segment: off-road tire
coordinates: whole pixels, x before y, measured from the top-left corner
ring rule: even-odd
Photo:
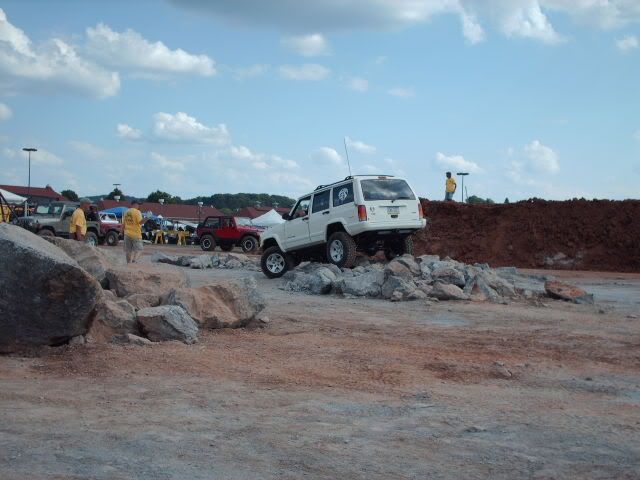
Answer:
[[[113,246],[117,246],[119,242],[119,236],[118,232],[113,231],[109,231],[105,237],[104,242],[107,245],[113,247]]]
[[[261,260],[261,268],[263,273],[269,278],[278,278],[284,275],[291,267],[291,256],[283,253],[278,246],[273,246],[266,249],[262,255]]]
[[[220,245],[221,250],[225,252],[229,252],[233,250],[234,246],[230,244],[226,244],[224,245]]]
[[[258,242],[255,237],[248,235],[241,239],[240,245],[244,253],[250,253],[255,251],[258,247]]]
[[[329,239],[326,245],[326,258],[327,262],[332,263],[341,268],[350,268],[354,265],[356,258],[356,244],[353,238],[345,232],[335,232]]]
[[[37,235],[43,237],[55,237],[55,234],[50,230],[46,228],[44,228],[37,232]]]
[[[216,246],[216,242],[213,236],[209,235],[203,235],[200,239],[200,246],[203,251],[212,251],[214,250]]]
[[[408,236],[401,240],[390,244],[385,246],[384,252],[386,259],[390,261],[397,257],[405,254],[409,254],[413,255],[414,250],[413,245],[412,237]]]
[[[85,243],[90,245],[96,247],[99,245],[99,239],[98,235],[94,232],[90,231],[86,233],[84,240]]]

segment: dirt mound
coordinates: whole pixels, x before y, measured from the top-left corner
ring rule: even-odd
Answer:
[[[543,268],[640,272],[640,201],[634,200],[617,201],[599,200],[546,201],[538,200],[496,205],[468,205],[455,202],[442,202],[421,200],[429,221],[427,229],[414,237],[415,255],[430,254],[449,256],[465,263],[488,263],[495,267],[512,265],[524,268]]]

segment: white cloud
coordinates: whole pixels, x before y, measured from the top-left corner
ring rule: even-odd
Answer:
[[[0,121],[5,121],[11,118],[13,114],[11,109],[5,104],[4,103],[0,103]]]
[[[71,147],[79,153],[88,158],[96,160],[104,158],[107,154],[106,150],[99,147],[88,142],[75,140],[68,142]]]
[[[375,146],[369,145],[361,141],[354,140],[346,136],[346,143],[348,148],[359,153],[370,155],[375,154],[377,150]]]
[[[255,64],[247,67],[237,68],[233,69],[233,73],[234,77],[238,80],[244,80],[248,78],[252,78],[260,76],[265,74],[270,70],[270,65],[266,64]]]
[[[143,135],[141,131],[130,126],[126,124],[117,124],[117,135],[122,138],[130,140],[137,140],[141,139]]]
[[[399,98],[406,99],[411,98],[415,96],[415,94],[414,90],[410,88],[399,87],[396,87],[392,88],[388,91],[389,95]]]
[[[322,163],[328,163],[334,165],[339,165],[341,166],[345,164],[343,157],[334,149],[330,147],[321,147],[312,154],[311,158]]]
[[[109,71],[81,57],[73,46],[57,38],[53,38],[38,46],[34,46],[26,34],[9,22],[4,11],[0,8],[0,88],[8,93],[25,92],[51,93],[70,92],[98,98],[103,98],[115,95],[120,87],[119,73]]]
[[[226,153],[226,154],[233,159],[245,163],[258,170],[277,169],[294,169],[300,167],[295,161],[283,158],[277,155],[252,152],[248,147],[240,145],[240,146],[231,145]]]
[[[31,152],[31,164],[37,166],[48,166],[52,167],[59,166],[65,163],[64,160],[48,150],[39,147],[36,152]],[[28,158],[28,153],[20,149],[4,148],[3,151],[4,157],[13,159],[20,156],[26,159]]]
[[[539,3],[535,1],[532,1],[527,4],[502,13],[501,26],[502,31],[509,37],[520,37],[536,39],[551,44],[562,42],[564,38],[556,32],[546,16],[543,12]]]
[[[220,124],[210,127],[204,125],[192,117],[183,112],[179,112],[174,115],[169,113],[159,112],[154,115],[154,121],[153,132],[156,138],[163,140],[181,143],[198,143],[219,145],[223,145],[230,142],[230,135],[225,124]]]
[[[151,159],[156,165],[162,169],[167,170],[176,170],[181,171],[185,169],[185,164],[188,159],[184,158],[170,158],[164,155],[160,154],[156,152],[151,152]]]
[[[301,65],[284,65],[279,68],[280,75],[284,78],[294,80],[319,81],[327,78],[331,73],[330,69],[318,64],[303,64]]]
[[[460,15],[463,31],[464,36],[470,44],[476,44],[483,41],[485,38],[485,34],[484,30],[480,24],[475,16],[464,11]]]
[[[347,80],[347,85],[349,89],[359,92],[366,92],[369,88],[369,83],[366,79],[359,77],[352,77]]]
[[[467,160],[461,155],[446,155],[438,151],[435,158],[437,165],[443,168],[450,169],[454,173],[460,171],[472,173],[480,173],[482,170],[477,163]]]
[[[541,173],[556,173],[559,169],[559,158],[557,153],[549,147],[544,145],[538,140],[534,140],[529,144],[524,147],[524,155],[530,168],[535,171]]]
[[[627,35],[621,39],[617,40],[616,45],[619,50],[626,52],[636,48],[640,47],[640,41],[639,37],[632,35]]]
[[[113,30],[107,25],[100,23],[95,27],[86,29],[87,42],[84,48],[88,55],[105,65],[116,68],[130,69],[135,71],[168,73],[191,74],[206,76],[216,75],[215,61],[206,55],[196,55],[188,53],[181,49],[170,50],[162,41],[150,42],[134,30],[129,29],[121,33]]]
[[[282,44],[287,48],[303,56],[308,57],[322,56],[330,54],[330,48],[328,43],[322,34],[317,33],[308,35],[287,37],[282,40]]]

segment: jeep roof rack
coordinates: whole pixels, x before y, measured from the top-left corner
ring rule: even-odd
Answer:
[[[337,184],[345,181],[350,180],[356,177],[395,177],[392,175],[377,174],[373,175],[351,175],[344,178],[344,179],[330,184],[320,185],[315,188],[314,192]]]

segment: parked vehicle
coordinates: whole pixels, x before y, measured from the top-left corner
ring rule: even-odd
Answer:
[[[51,236],[56,236],[64,238],[69,238],[69,229],[71,217],[73,213],[80,204],[76,202],[53,202],[47,205],[37,206],[32,216],[18,217],[13,222],[32,232],[44,237]],[[119,223],[96,221],[87,221],[87,233],[84,240],[89,244],[96,245],[103,243],[110,246],[114,246],[118,245],[120,237],[123,232],[123,226]]]
[[[314,192],[299,198],[289,214],[282,215],[286,222],[269,228],[261,236],[262,257],[261,264],[263,271],[268,278],[280,277],[288,270],[307,260],[324,261],[348,268],[354,265],[357,250],[373,256],[382,249],[388,259],[413,251],[412,234],[427,225],[419,199],[405,180],[391,176],[370,176],[349,176],[342,181],[317,187]]]
[[[263,229],[252,225],[250,219],[242,217],[224,216],[211,216],[206,218],[203,222],[199,224],[196,233],[202,250],[209,251],[214,250],[216,246],[220,246],[221,250],[226,251],[230,251],[236,246],[240,246],[245,253],[249,253],[254,251],[258,248],[260,235]]]

